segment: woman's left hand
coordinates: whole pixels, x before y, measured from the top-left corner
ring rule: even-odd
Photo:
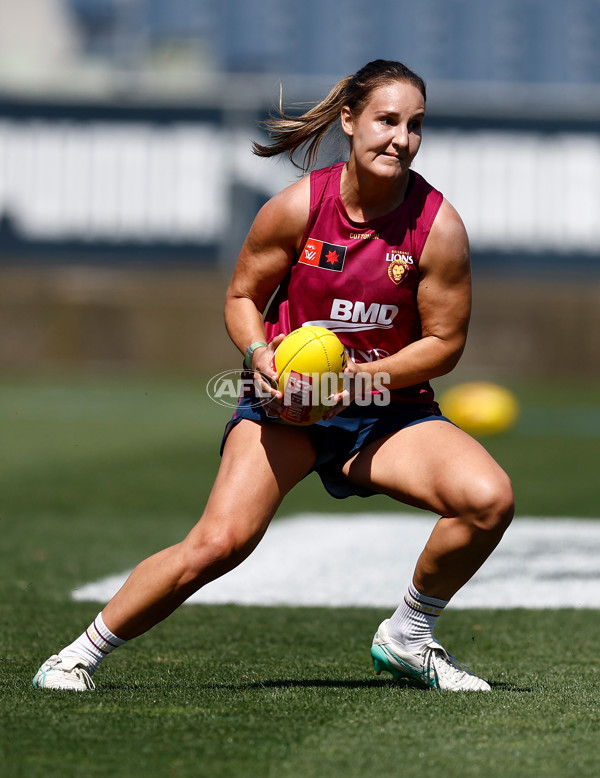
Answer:
[[[323,418],[327,420],[332,418],[349,406],[354,400],[356,392],[356,379],[360,372],[358,365],[348,357],[346,366],[343,377],[343,389],[331,397],[332,404],[325,414]]]

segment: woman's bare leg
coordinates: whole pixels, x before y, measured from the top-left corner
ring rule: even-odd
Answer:
[[[261,540],[284,495],[308,473],[314,461],[314,450],[305,432],[300,429],[277,424],[260,425],[248,420],[241,420],[230,432],[224,450],[221,465],[202,517],[184,540],[151,556],[139,564],[102,612],[106,626],[120,638],[131,639],[143,633],[165,618],[202,586],[234,568],[250,554]]]
[[[431,420],[404,429],[363,449],[344,468],[350,480],[375,489],[409,505],[427,509],[441,516],[416,564],[413,581],[415,586],[422,594],[447,601],[474,575],[497,545],[512,518],[514,509],[511,484],[506,474],[478,442],[448,422]]]

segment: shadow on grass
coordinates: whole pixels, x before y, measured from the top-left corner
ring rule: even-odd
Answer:
[[[490,687],[491,685],[493,691],[503,691],[519,693],[532,693],[533,689],[530,687],[521,687],[515,684],[508,683],[504,682],[490,682]]]
[[[418,684],[410,681],[396,681],[384,679],[343,680],[313,679],[284,679],[227,683],[214,682],[200,683],[196,685],[189,683],[175,684],[171,677],[169,684],[171,688],[177,686],[189,688],[194,685],[198,690],[209,691],[240,691],[264,689],[321,688],[359,689],[399,687],[422,689]],[[147,691],[151,689],[157,691],[164,690],[164,684],[122,684],[111,682],[103,682],[99,688],[102,691]]]
[[[349,689],[370,689],[377,688],[407,690],[432,691],[426,689],[417,682],[409,679],[404,680],[382,679],[362,679],[342,680],[317,678],[319,679],[280,679],[231,683],[221,683],[217,682],[201,683],[196,686],[197,690],[209,691],[213,690],[237,692],[241,691],[265,689],[312,689],[316,688]],[[165,686],[146,684],[141,685],[106,683],[102,683],[101,691],[140,691],[152,688],[159,692]],[[492,690],[500,692],[509,692],[523,694],[531,693],[533,689],[504,682],[491,682]],[[183,686],[189,687],[193,685],[188,682]],[[170,679],[170,686],[173,687],[173,679]]]
[[[344,680],[324,679],[283,679],[259,681],[246,684],[240,684],[238,688],[258,689],[263,688],[270,689],[293,688],[340,688],[353,689],[385,687],[395,687],[400,685],[412,688],[420,688],[418,684],[410,682],[400,684],[390,679],[368,679]]]

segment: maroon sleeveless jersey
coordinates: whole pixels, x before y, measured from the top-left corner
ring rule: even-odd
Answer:
[[[444,196],[412,170],[407,195],[403,203],[387,215],[364,222],[350,220],[340,196],[340,179],[344,162],[310,173],[310,212],[300,252],[265,314],[266,334],[270,342],[279,333],[286,333],[305,325],[319,325],[335,331],[355,363],[370,362],[393,354],[421,337],[421,327],[417,304],[420,256]],[[433,403],[433,392],[429,383],[391,391],[393,402]]]

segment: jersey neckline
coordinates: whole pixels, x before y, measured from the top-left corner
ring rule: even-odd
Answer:
[[[335,191],[335,202],[340,213],[347,222],[354,227],[366,229],[380,226],[394,217],[399,211],[405,207],[414,189],[415,179],[416,174],[412,169],[408,171],[409,175],[409,180],[406,192],[403,201],[388,213],[382,215],[366,221],[358,221],[351,218],[348,213],[340,193],[341,175],[346,162],[342,162],[337,165],[336,178],[334,183]]]

